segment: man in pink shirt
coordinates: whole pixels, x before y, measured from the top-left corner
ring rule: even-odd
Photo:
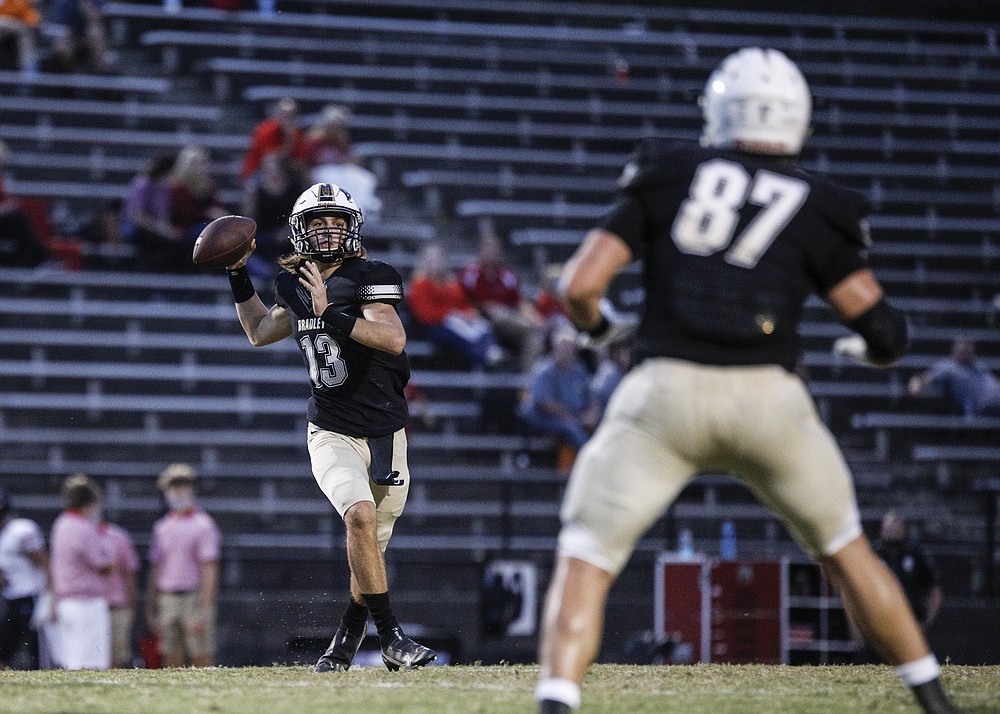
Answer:
[[[112,667],[125,668],[132,666],[132,653],[131,638],[135,612],[136,590],[135,576],[139,568],[139,560],[130,535],[121,526],[104,521],[100,526],[100,531],[113,555],[114,567],[105,578],[106,592],[110,613],[112,657]]]
[[[102,514],[101,490],[91,479],[80,473],[65,479],[62,490],[66,509],[54,521],[50,541],[50,571],[58,626],[60,651],[56,659],[65,669],[109,669],[111,664],[111,640],[109,611],[104,577],[113,569],[113,555],[98,528]]]
[[[150,551],[150,575],[147,599],[147,622],[160,641],[160,653],[165,667],[182,667],[187,658],[194,667],[212,666],[214,659],[216,602],[221,535],[214,520],[196,505],[194,488],[196,473],[189,464],[172,464],[160,474],[158,482],[170,511],[155,523]]]

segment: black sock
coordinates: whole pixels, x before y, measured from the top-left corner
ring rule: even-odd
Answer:
[[[364,605],[357,603],[352,596],[348,605],[342,617],[341,626],[344,630],[352,633],[356,633],[365,629],[367,623],[368,613],[368,608]]]
[[[942,688],[939,677],[911,688],[918,702],[926,714],[957,714],[958,710],[952,704]]]
[[[571,714],[572,710],[569,705],[558,701],[545,699],[539,702],[538,714]]]
[[[362,594],[371,613],[380,637],[384,636],[387,632],[398,626],[398,622],[393,614],[389,599],[388,592],[376,594]]]

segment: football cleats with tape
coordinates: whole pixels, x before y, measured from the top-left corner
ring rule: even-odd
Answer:
[[[318,183],[310,187],[298,197],[289,216],[292,241],[295,253],[305,258],[323,263],[332,263],[362,254],[360,228],[364,221],[362,211],[347,191],[332,183]],[[309,229],[309,223],[314,217],[336,216],[346,220],[346,228],[325,227]]]
[[[787,155],[799,155],[809,129],[812,102],[807,82],[797,66],[781,51],[752,47],[742,49],[724,59],[708,79],[701,102],[705,124],[701,142],[703,146],[726,149],[741,148],[754,152]]]

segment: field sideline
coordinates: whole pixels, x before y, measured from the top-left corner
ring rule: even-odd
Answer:
[[[419,671],[391,673],[380,667],[355,668],[344,674],[318,676],[308,667],[221,668],[174,670],[52,671],[0,671],[0,714],[308,714],[315,712],[382,714],[532,714],[535,710],[532,693],[537,678],[537,665],[431,667]],[[581,714],[630,714],[671,712],[740,714],[917,713],[917,706],[887,666],[786,667],[755,665],[640,666],[596,665],[587,675]],[[1000,713],[1000,666],[979,667],[949,666],[944,668],[944,684],[967,714]]]

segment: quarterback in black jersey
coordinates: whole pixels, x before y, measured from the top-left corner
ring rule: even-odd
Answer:
[[[351,572],[350,600],[328,649],[317,661],[315,672],[347,671],[367,631],[367,619],[370,611],[378,631],[383,660],[388,669],[413,669],[435,660],[437,654],[404,635],[391,609],[383,554],[407,499],[410,478],[407,464],[405,426],[408,414],[403,391],[409,377],[405,332],[395,306],[403,299],[402,279],[396,270],[385,263],[367,259],[360,236],[363,213],[348,193],[334,184],[322,183],[311,186],[297,198],[289,217],[294,252],[278,261],[284,269],[275,280],[276,305],[268,309],[256,294],[244,267],[255,243],[243,259],[228,269],[240,322],[253,346],[262,346],[293,336],[303,356],[311,382],[307,440],[313,473],[319,486],[344,520],[347,533],[347,555]]]
[[[703,99],[705,123],[701,147],[654,141],[643,144],[621,173],[617,202],[569,260],[559,286],[570,319],[597,345],[620,337],[623,328],[603,299],[613,277],[636,258],[642,258],[645,305],[637,330],[637,365],[618,386],[597,431],[576,460],[562,505],[556,567],[546,600],[540,646],[540,679],[535,693],[542,713],[568,712],[579,706],[581,679],[599,649],[606,595],[643,533],[657,520],[691,479],[704,471],[738,475],[782,519],[801,546],[820,563],[839,591],[852,621],[912,690],[925,712],[956,712],[940,685],[940,666],[930,651],[897,580],[874,553],[862,530],[850,473],[832,435],[818,417],[806,387],[794,371],[800,352],[798,329],[804,299],[813,291],[823,297],[855,334],[837,341],[834,350],[875,367],[895,363],[907,350],[907,321],[889,305],[867,264],[866,204],[862,198],[801,171],[793,163],[807,134],[812,102],[804,77],[784,53],[748,47],[726,58],[709,78]]]

